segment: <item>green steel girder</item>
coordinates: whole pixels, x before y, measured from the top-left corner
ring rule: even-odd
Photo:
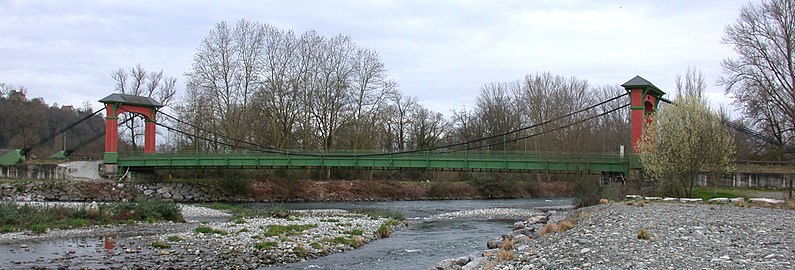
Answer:
[[[629,158],[625,157],[605,155],[595,156],[561,155],[505,154],[465,154],[430,153],[426,154],[398,154],[389,156],[345,155],[336,154],[313,155],[241,154],[195,154],[191,155],[169,154],[151,154],[118,158],[118,167],[131,168],[159,168],[180,169],[203,168],[314,168],[357,168],[390,169],[409,168],[439,170],[489,170],[534,171],[583,172],[627,172],[630,168]]]

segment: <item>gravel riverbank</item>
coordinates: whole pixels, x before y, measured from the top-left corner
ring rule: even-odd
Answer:
[[[542,236],[537,234],[531,239],[512,232],[502,236],[506,244],[498,243],[490,244],[494,249],[478,252],[468,257],[453,259],[440,263],[439,269],[793,269],[795,261],[795,210],[754,207],[740,207],[730,204],[674,203],[662,202],[629,204],[621,202],[576,209],[566,214],[575,227],[559,233],[551,232]],[[545,217],[532,217],[533,221],[515,225],[515,229],[545,221]]]
[[[353,249],[379,238],[390,219],[371,217],[342,210],[304,210],[292,212],[286,218],[243,218],[230,221],[143,224],[108,226],[71,230],[53,230],[41,235],[30,235],[23,233],[0,234],[0,245],[4,245],[0,262],[0,269],[66,268],[161,269],[251,269],[265,266],[299,261]],[[216,210],[183,204],[182,211],[186,219],[227,218],[228,214]],[[85,241],[76,245],[70,244],[46,255],[43,249],[53,247],[38,243],[76,237],[104,238],[104,244],[101,240],[95,244],[85,244],[92,241]]]

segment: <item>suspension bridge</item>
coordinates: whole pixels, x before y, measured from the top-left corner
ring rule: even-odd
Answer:
[[[478,139],[425,149],[396,152],[329,152],[293,151],[265,147],[232,138],[225,138],[235,144],[219,143],[240,150],[235,152],[215,153],[157,153],[155,149],[157,126],[195,138],[217,142],[158,122],[156,116],[163,115],[183,124],[189,124],[158,110],[164,106],[153,99],[147,97],[113,94],[100,100],[104,108],[58,131],[45,140],[52,138],[103,110],[106,112],[104,166],[104,172],[108,174],[129,170],[220,168],[242,169],[251,168],[332,168],[355,169],[416,169],[439,170],[498,171],[522,171],[599,173],[613,175],[625,175],[631,170],[640,169],[641,165],[634,154],[616,150],[615,154],[591,153],[551,153],[484,151],[479,149],[495,145],[482,143],[488,140],[500,139],[501,143],[513,142],[570,127],[629,107],[631,128],[631,142],[633,147],[640,140],[643,128],[648,121],[647,115],[655,111],[660,101],[667,101],[662,97],[665,93],[639,75],[621,85],[626,89],[626,93],[556,118],[504,133]],[[142,116],[145,120],[145,132],[144,153],[118,153],[118,127],[125,123],[119,123],[118,116],[123,113],[129,113]],[[524,135],[518,134],[588,111],[592,111],[612,101],[624,99],[628,96],[630,101],[624,105],[559,126],[551,130]],[[31,147],[12,151],[0,157],[0,165],[13,165],[25,160],[25,155]],[[59,155],[69,155],[68,151]]]

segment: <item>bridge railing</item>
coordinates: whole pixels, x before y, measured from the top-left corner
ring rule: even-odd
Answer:
[[[289,168],[314,167],[395,169],[400,168],[418,168],[438,170],[492,170],[557,171],[624,172],[628,170],[630,164],[625,157],[609,153],[581,153],[489,151],[445,152],[386,153],[358,151],[345,151],[323,152],[307,151],[279,153],[267,153],[243,151],[229,151],[220,153],[186,152],[163,154],[148,154],[128,153],[119,158],[119,166],[131,168],[192,168],[203,167],[226,168]]]
[[[215,152],[201,151],[187,151],[171,152],[152,154],[146,154],[142,152],[125,152],[120,154],[120,157],[138,157],[156,155],[162,157],[203,156],[215,156],[219,155],[242,156],[298,156],[321,157],[370,157],[374,158],[381,157],[420,157],[433,155],[434,156],[485,158],[493,157],[506,158],[543,157],[562,159],[582,159],[605,158],[624,158],[617,153],[603,152],[605,153],[591,152],[551,152],[529,151],[511,151],[489,150],[467,151],[423,151],[404,153],[396,153],[383,151],[365,150],[338,150],[328,151],[306,150],[282,150],[270,152],[243,150],[236,150],[234,151],[219,151]]]

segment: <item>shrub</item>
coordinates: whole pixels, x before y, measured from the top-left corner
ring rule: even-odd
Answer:
[[[116,204],[113,210],[114,214],[114,219],[119,220],[140,220],[155,221],[164,220],[176,222],[185,222],[178,205],[174,203],[157,201],[139,201],[141,202],[133,203],[129,202]]]
[[[508,239],[507,239],[505,240],[504,240],[500,243],[499,248],[503,250],[509,250],[513,249],[513,241]]]
[[[637,236],[638,239],[645,240],[650,240],[651,237],[649,233],[645,229],[641,228],[638,233]]]
[[[3,225],[1,226],[0,227],[0,233],[8,233],[17,231],[16,228],[10,225]]]
[[[740,200],[735,203],[735,206],[742,207],[748,207],[750,206],[746,200]]]
[[[247,195],[251,193],[252,189],[251,184],[251,180],[239,175],[228,175],[222,179],[215,181],[222,189],[230,194],[239,195]]]
[[[561,221],[557,223],[546,224],[539,232],[538,234],[542,236],[546,235],[550,233],[560,233],[568,230],[574,227],[575,222],[572,218],[568,218],[565,220]]]
[[[515,259],[515,257],[516,257],[514,252],[506,250],[501,250],[496,253],[497,260],[500,262],[509,261]]]
[[[566,231],[574,227],[574,223],[573,220],[569,219],[568,219],[561,221],[559,224],[560,231],[557,232],[560,232]]]
[[[599,180],[593,177],[582,176],[579,180],[575,180],[576,184],[572,192],[575,198],[577,207],[583,207],[587,206],[596,205],[599,201],[601,197],[600,192]]]
[[[451,198],[472,197],[477,196],[478,190],[472,186],[468,184],[461,182],[437,181],[432,184],[428,189],[427,196],[433,198]]]
[[[482,173],[477,173],[473,175],[470,184],[477,189],[480,195],[486,198],[509,198],[523,195],[522,192],[516,192],[521,190],[519,181],[505,177],[504,174]]]
[[[398,226],[402,224],[402,222],[394,219],[390,219],[380,225],[376,232],[377,235],[382,238],[386,238],[390,237],[392,232],[393,232],[395,226]]]
[[[650,201],[644,200],[634,200],[632,201],[628,201],[624,203],[627,205],[632,206],[636,206],[643,207],[645,204],[649,202]]]

